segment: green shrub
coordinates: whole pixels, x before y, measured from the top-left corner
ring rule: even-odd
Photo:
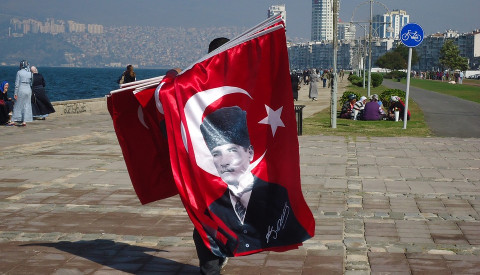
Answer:
[[[394,79],[405,78],[407,77],[407,73],[402,71],[392,71],[386,74],[385,74],[384,78],[390,79]]]
[[[355,74],[350,74],[352,75],[349,75],[347,79],[351,82],[354,80],[361,78]]]
[[[380,73],[372,73],[371,76],[372,85],[373,87],[377,87],[381,85],[383,81],[383,75]]]
[[[372,81],[372,85],[373,87],[377,87],[381,85],[383,81],[383,75],[380,73],[372,73],[371,76]],[[351,75],[348,79],[352,84],[353,85],[360,87],[363,87],[363,78],[355,75]],[[367,87],[368,83],[368,79],[365,80],[365,84]]]
[[[363,85],[363,78],[358,76],[354,74],[352,75],[350,75],[348,79],[352,84],[353,85],[360,87],[364,86]]]
[[[350,91],[345,91],[340,99],[339,100],[342,107],[344,103],[348,101],[348,99],[349,95],[354,94],[356,96],[357,100],[361,97],[361,94],[356,92]]]
[[[384,91],[379,95],[379,100],[382,101],[384,107],[388,109],[390,105],[391,96],[399,96],[402,100],[404,103],[405,101],[406,94],[405,91],[398,89],[389,89]]]

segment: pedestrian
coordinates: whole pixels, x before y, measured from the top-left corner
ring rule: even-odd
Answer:
[[[388,111],[388,118],[391,120],[395,120],[395,111],[399,111],[399,120],[403,120],[404,117],[405,105],[404,103],[399,96],[391,96],[390,103],[391,101]],[[411,113],[408,109],[407,114],[407,120],[410,120]]]
[[[13,102],[12,98],[8,97],[9,82],[5,81],[0,82],[0,92],[1,90],[0,99],[0,125],[10,125],[10,119],[12,114],[13,106]]]
[[[309,89],[309,98],[313,100],[311,101],[317,101],[318,95],[317,83],[318,81],[319,75],[315,72],[317,71],[313,71],[311,75],[311,79]]]
[[[371,121],[382,120],[386,116],[382,108],[378,103],[378,95],[374,94],[371,98],[369,102],[365,104],[363,115],[363,120]]]
[[[322,75],[323,88],[325,88],[327,84],[327,80],[329,79],[329,74],[327,70],[324,70],[323,74]]]
[[[135,74],[133,65],[129,64],[130,65],[127,65],[126,69],[119,78],[118,77],[117,83],[121,85],[124,84],[136,81],[136,72]]]
[[[298,99],[298,92],[300,88],[299,78],[298,77],[296,73],[292,72],[290,75],[291,80],[291,84],[292,88],[293,96],[294,101],[297,101]]]
[[[353,107],[355,106],[357,99],[355,94],[350,94],[348,97],[348,101],[346,101],[343,105],[341,110],[340,117],[341,118],[351,119],[352,117]]]
[[[215,255],[204,243],[203,240],[197,230],[194,227],[193,234],[193,238],[195,245],[200,266],[200,273],[207,275],[213,275],[220,274],[220,270],[227,264],[228,258]],[[222,45],[228,42],[229,40],[228,38],[220,37],[212,40],[209,45],[208,51],[209,53],[213,51]]]
[[[48,114],[56,112],[50,101],[46,93],[45,88],[45,82],[44,78],[42,74],[38,73],[38,69],[34,66],[31,66],[31,72],[33,73],[32,86],[32,94],[31,98],[32,106],[32,112],[34,119],[45,120]]]
[[[362,120],[363,118],[363,112],[365,107],[366,101],[367,98],[365,96],[361,96],[360,98],[355,104],[353,108],[352,117],[355,120]]]
[[[27,121],[28,123],[33,121],[31,101],[32,89],[31,91],[32,78],[32,74],[30,70],[29,63],[25,60],[20,61],[20,68],[16,75],[15,88],[14,94],[15,102],[13,110],[12,121],[17,123],[16,126],[26,126]]]

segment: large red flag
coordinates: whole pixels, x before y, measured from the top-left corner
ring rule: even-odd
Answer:
[[[137,100],[142,94],[144,98],[151,98],[156,87],[145,89],[138,93],[136,98],[133,93],[133,88],[125,91],[114,93],[107,97],[107,104],[119,142],[133,186],[140,201],[144,204],[172,196],[178,194],[173,178],[168,151],[167,139],[165,130],[165,122],[162,114],[157,111],[154,100],[148,101],[143,108]]]
[[[166,83],[160,88],[160,100],[164,110],[171,166],[179,194],[192,221],[207,245],[217,256],[240,256],[267,250],[282,251],[296,247],[314,235],[315,224],[313,216],[304,199],[301,191],[298,138],[289,72],[289,68],[284,28],[276,28],[271,32],[249,40],[215,55],[198,63],[175,78],[174,82]],[[246,167],[238,175],[235,167],[245,167],[245,159],[249,159]]]

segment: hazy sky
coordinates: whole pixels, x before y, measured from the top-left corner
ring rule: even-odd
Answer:
[[[41,19],[48,17],[59,19],[70,19],[82,23],[92,23],[122,26],[133,25],[203,27],[208,26],[235,26],[250,27],[266,18],[267,10],[270,5],[277,4],[285,4],[287,11],[287,36],[310,39],[311,7],[312,0],[243,0],[239,1],[225,0],[129,0],[1,0],[0,16],[4,14]],[[475,29],[480,29],[480,0],[384,0],[375,2],[382,2],[389,10],[398,9],[406,10],[411,17],[411,21],[420,24],[424,29],[426,35],[451,29],[463,32],[469,32]],[[339,0],[341,6],[340,17],[345,23],[351,20],[354,8],[358,6],[353,21],[367,21],[369,17],[369,8],[368,1],[354,0]],[[384,13],[385,9],[381,4],[374,4],[374,14]]]

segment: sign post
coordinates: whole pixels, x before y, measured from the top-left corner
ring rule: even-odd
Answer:
[[[403,119],[404,123],[403,129],[406,129],[407,125],[408,108],[409,96],[410,80],[411,70],[412,48],[418,46],[423,40],[424,34],[423,30],[420,25],[412,23],[405,25],[402,29],[400,33],[401,42],[409,48],[408,62],[407,73],[407,84],[406,91],[405,106],[404,115]]]

